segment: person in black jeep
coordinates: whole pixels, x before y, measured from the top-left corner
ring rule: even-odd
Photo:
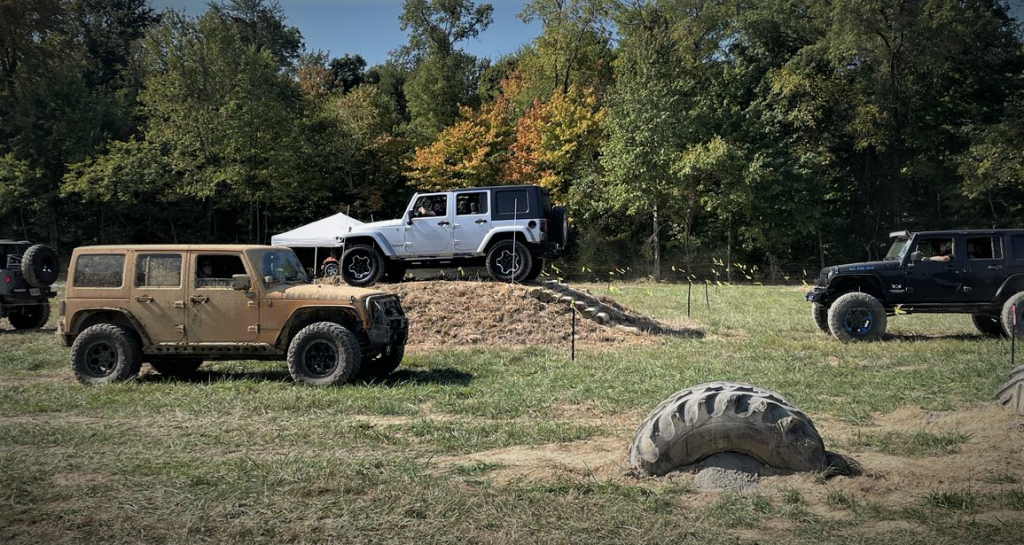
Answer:
[[[952,258],[952,250],[951,248],[952,244],[948,241],[943,241],[938,243],[938,247],[934,254],[922,259],[935,262],[949,262]]]

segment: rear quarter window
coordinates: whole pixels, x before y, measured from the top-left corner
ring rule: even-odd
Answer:
[[[118,288],[123,286],[125,257],[123,254],[87,254],[78,256],[73,277],[73,286],[81,288]]]
[[[1015,234],[1010,236],[1010,246],[1011,248],[1010,259],[1020,262],[1024,262],[1024,234]]]

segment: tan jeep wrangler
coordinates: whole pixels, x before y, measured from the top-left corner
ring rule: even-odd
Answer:
[[[61,303],[58,335],[63,345],[72,347],[71,364],[76,377],[81,383],[92,384],[124,380],[136,375],[145,361],[162,374],[188,374],[207,360],[286,360],[294,382],[310,385],[329,385],[349,382],[358,377],[383,377],[399,366],[404,354],[408,324],[397,295],[345,286],[312,285],[293,251],[284,247],[241,245],[161,245],[157,246],[82,246],[72,253],[65,298]]]

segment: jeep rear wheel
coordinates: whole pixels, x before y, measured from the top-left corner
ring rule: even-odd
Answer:
[[[90,327],[79,334],[72,346],[71,355],[71,366],[77,380],[84,384],[97,384],[127,380],[139,372],[141,365],[140,347],[138,341],[132,333],[122,327],[111,324],[98,324]]]
[[[350,382],[359,372],[361,356],[358,341],[352,333],[341,325],[331,322],[317,322],[302,329],[291,342],[287,355],[288,368],[295,382],[299,384],[317,386],[335,385]]]
[[[828,308],[816,302],[812,303],[811,312],[812,319],[815,325],[822,331],[827,334],[831,334],[828,323]]]
[[[971,318],[973,323],[980,333],[993,337],[1005,337],[1006,333],[1003,329],[1000,319],[998,317],[986,314],[973,314]]]
[[[527,279],[533,265],[533,259],[526,246],[518,241],[508,240],[502,240],[493,245],[487,255],[486,264],[488,272],[493,279],[503,282],[521,282]]]
[[[16,329],[36,329],[41,328],[45,325],[49,318],[51,309],[49,303],[42,303],[34,305],[27,305],[15,307],[9,313],[8,318],[12,326]]]
[[[629,446],[628,453],[629,465],[649,475],[664,475],[676,469],[696,463],[716,453],[735,452],[750,456],[775,468],[807,471],[820,470],[826,461],[823,441],[808,417],[778,394],[749,384],[724,382],[714,382],[698,385],[675,393],[653,410],[641,424]]]
[[[1001,323],[1004,333],[1008,336],[1012,336],[1017,339],[1024,339],[1024,324],[1021,324],[1022,318],[1024,314],[1024,292],[1019,292],[1012,296],[1004,303],[1001,314]],[[1016,312],[1016,316],[1014,316],[1014,308]]]
[[[384,267],[383,258],[380,253],[375,247],[367,245],[353,245],[344,252],[341,264],[341,275],[346,283],[353,286],[369,286],[379,281],[384,273]]]
[[[864,292],[851,292],[841,296],[832,304],[828,311],[828,323],[831,333],[838,339],[845,342],[860,341],[875,341],[880,339],[886,330],[887,318],[883,305],[874,297]]]
[[[47,288],[58,279],[59,271],[59,263],[56,251],[52,247],[42,244],[37,244],[28,248],[22,256],[22,273],[26,282],[33,287],[40,288]]]

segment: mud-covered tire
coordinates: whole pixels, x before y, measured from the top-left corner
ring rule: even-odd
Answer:
[[[349,383],[359,374],[361,356],[359,344],[355,336],[343,326],[332,322],[317,322],[303,328],[292,340],[287,353],[287,360],[289,371],[295,382],[302,385],[323,386]]]
[[[59,272],[59,261],[56,251],[50,246],[43,244],[36,244],[27,248],[22,257],[21,267],[24,279],[30,286],[38,288],[46,288],[58,280]]]
[[[99,384],[126,380],[138,374],[141,367],[141,348],[135,335],[123,327],[111,324],[98,324],[89,327],[80,333],[72,345],[70,361],[75,378],[82,384]]]
[[[34,305],[25,305],[13,307],[8,314],[8,319],[12,327],[19,330],[26,329],[38,329],[43,327],[47,322],[50,316],[51,310],[49,303],[42,303]]]
[[[725,382],[712,382],[679,391],[664,401],[645,418],[628,447],[628,461],[630,466],[647,475],[664,475],[672,471],[698,462],[714,454],[728,452],[745,454],[773,467],[798,471],[820,470],[827,463],[823,441],[808,417],[778,394],[749,384]]]
[[[987,336],[994,337],[1006,337],[1007,335],[1003,328],[1002,323],[999,317],[994,316],[987,314],[973,314],[971,317],[974,325],[978,331]]]
[[[397,369],[403,360],[405,351],[405,343],[387,347],[371,358],[367,358],[362,361],[358,378],[365,380],[370,380],[383,378],[387,376]]]
[[[814,323],[821,331],[827,334],[831,334],[828,323],[828,307],[815,302],[811,306],[811,316]]]
[[[347,284],[358,287],[372,285],[379,282],[384,272],[384,261],[379,251],[374,246],[358,244],[348,247],[341,258],[341,276]]]
[[[527,279],[533,265],[533,258],[526,244],[508,239],[495,243],[488,252],[486,260],[486,265],[489,275],[494,279],[501,282],[522,282]]]
[[[564,246],[567,244],[569,232],[568,227],[567,212],[565,206],[556,206],[552,208],[549,222],[548,241]]]
[[[1024,292],[1018,292],[1012,296],[1004,303],[1000,318],[1002,329],[1007,337],[1013,336],[1017,339],[1024,339],[1024,326],[1021,322],[1024,315]],[[1016,320],[1014,320],[1013,311],[1016,307]],[[1013,325],[1016,321],[1016,326]]]
[[[869,294],[862,292],[852,292],[840,296],[828,309],[828,323],[830,332],[838,339],[844,342],[865,341],[877,341],[883,336],[887,325],[887,318],[884,307],[876,298]]]
[[[173,377],[187,377],[195,374],[204,362],[201,358],[183,357],[169,357],[149,361],[150,366],[161,375]]]

